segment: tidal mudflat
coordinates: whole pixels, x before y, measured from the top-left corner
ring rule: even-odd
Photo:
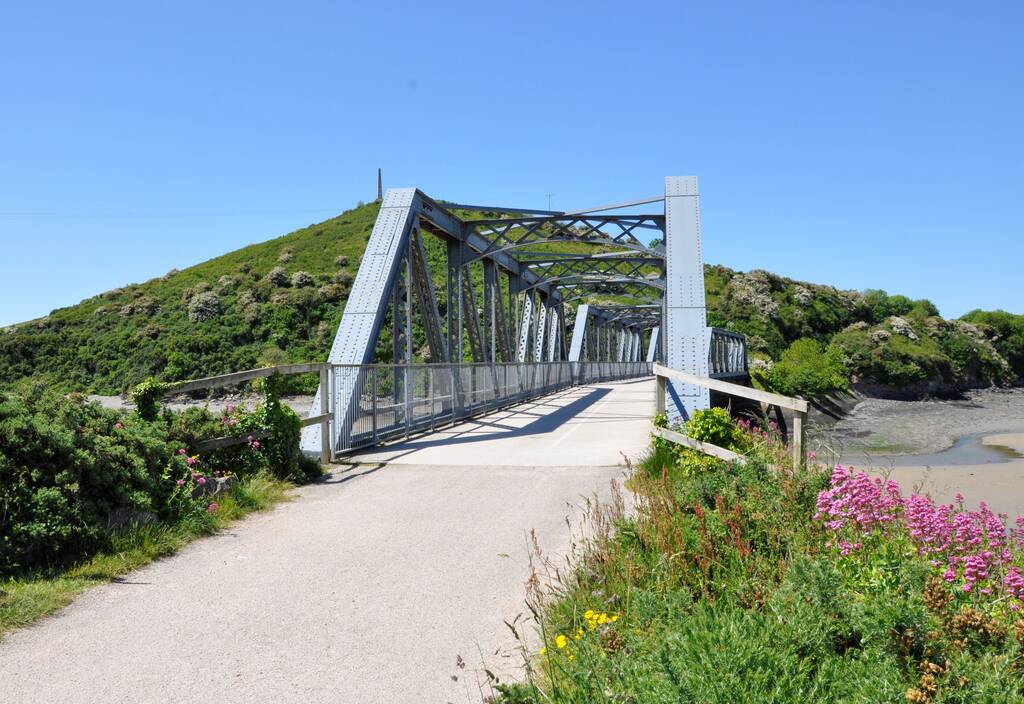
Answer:
[[[1011,520],[1024,513],[1024,389],[971,391],[963,400],[941,401],[894,401],[871,399],[860,402],[849,415],[818,437],[818,453],[828,461],[834,460],[890,477],[899,483],[904,492],[926,493],[938,502],[953,502],[959,493],[970,507],[984,500],[994,511],[1007,513]]]

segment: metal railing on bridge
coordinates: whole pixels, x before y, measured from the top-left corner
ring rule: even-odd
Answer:
[[[544,363],[519,363],[329,365],[333,445],[334,452],[340,453],[448,425],[455,422],[544,396],[577,385],[650,376],[652,365],[646,362],[548,362]]]

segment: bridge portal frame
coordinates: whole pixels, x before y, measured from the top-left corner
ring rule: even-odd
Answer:
[[[640,362],[646,339],[648,361],[663,360],[672,367],[702,376],[708,375],[712,332],[706,325],[697,177],[666,177],[665,195],[571,212],[438,203],[414,187],[387,190],[327,360],[328,364],[353,369],[375,362],[382,330],[390,315],[394,390],[411,382],[399,365],[412,365],[417,355],[415,329],[421,330],[431,363],[453,365],[469,362],[491,364],[599,361]],[[693,410],[709,406],[707,389],[673,382],[669,388],[671,421],[684,421]],[[328,403],[335,420],[331,444],[348,431],[361,399],[354,390],[344,399],[337,389],[358,386],[341,380]],[[444,313],[442,317],[423,238],[426,233],[443,239],[447,256]],[[554,253],[544,247],[556,241],[593,245],[598,251],[581,254]],[[664,213],[613,214],[609,211],[661,202]],[[305,430],[302,443],[305,452],[321,446],[319,426]],[[652,231],[662,235],[665,248],[650,248],[639,239],[640,233]],[[456,209],[486,212],[483,218],[461,219],[451,212]],[[457,375],[452,381],[451,398],[462,398]],[[319,388],[310,414],[322,409]],[[575,317],[571,342],[567,337],[567,324]],[[474,277],[473,269],[480,264],[483,276]],[[568,304],[581,301],[574,314]],[[586,302],[609,298],[616,303]]]

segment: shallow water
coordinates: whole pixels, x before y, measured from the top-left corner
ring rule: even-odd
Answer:
[[[995,434],[987,432],[965,435],[957,438],[953,446],[940,452],[917,454],[862,454],[852,453],[843,456],[842,464],[859,465],[869,464],[875,466],[914,467],[976,465],[1003,463],[1023,458],[1022,454],[1012,448],[998,445],[988,445],[981,442],[984,437]]]

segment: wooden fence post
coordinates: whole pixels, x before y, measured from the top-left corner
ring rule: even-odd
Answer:
[[[792,447],[794,469],[801,467],[804,460],[805,426],[805,422],[806,412],[796,411],[793,416]]]
[[[330,434],[330,418],[325,414],[329,414],[330,402],[330,364],[324,364],[320,370],[320,413],[326,417],[321,421],[321,464],[329,464],[332,458],[331,455],[332,444]]]

